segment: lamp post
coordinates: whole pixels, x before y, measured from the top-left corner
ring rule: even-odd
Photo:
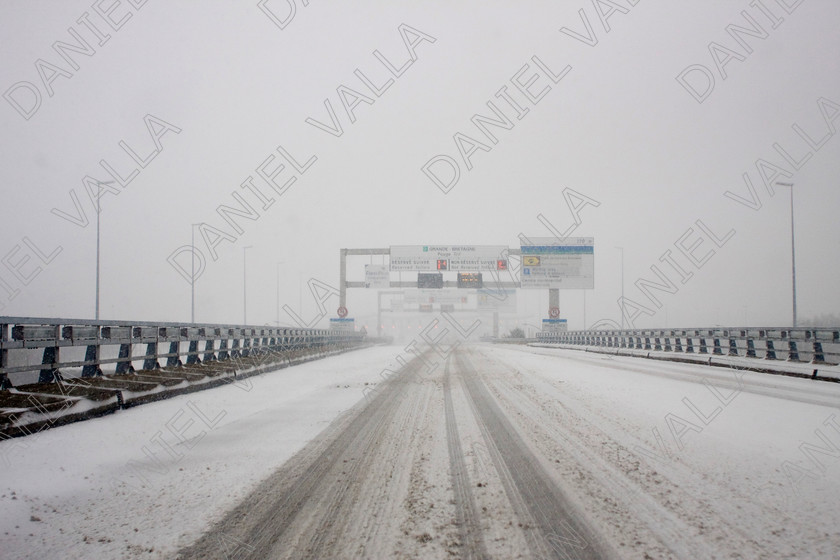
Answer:
[[[113,183],[113,181],[107,181],[105,182],[97,181],[98,190],[96,200],[96,275],[95,298],[95,319],[99,321],[100,315],[99,311],[100,307],[100,231],[101,195],[102,185],[108,185]]]
[[[586,291],[584,288],[583,293],[583,326],[584,330],[587,330],[586,313]]]
[[[193,223],[191,226],[191,245],[192,249],[191,256],[191,270],[192,268],[191,277],[191,323],[195,323],[195,253],[194,255],[195,247],[195,226],[202,224],[198,223]]]
[[[244,246],[243,249],[243,325],[247,325],[247,250],[254,246]]]
[[[276,304],[277,302],[276,311],[276,321],[278,328],[280,325],[280,265],[285,263],[283,261],[277,261],[276,266],[277,264],[277,283]]]
[[[792,183],[776,182],[777,185],[789,187],[790,189],[790,212],[791,234],[791,259],[792,281],[792,326],[797,327],[797,314],[796,291],[795,257],[794,217],[793,190],[794,184]]]
[[[617,246],[615,248],[621,251],[621,298],[622,302],[621,311],[621,329],[624,330],[624,316],[623,312],[624,292],[624,248]]]
[[[95,290],[95,320],[99,321],[100,315],[99,311],[100,307],[100,212],[101,208],[100,199],[100,193],[97,193],[96,222],[96,267]]]
[[[523,322],[523,325],[527,327],[529,326],[533,328],[535,332],[540,332],[541,330],[541,328],[531,323],[525,322]],[[526,338],[528,333],[526,331]]]

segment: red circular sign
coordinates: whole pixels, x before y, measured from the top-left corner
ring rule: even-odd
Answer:
[[[340,318],[345,318],[348,314],[348,310],[346,307],[342,306],[337,309],[337,313]]]
[[[560,314],[560,311],[558,307],[551,307],[549,311],[549,314],[550,318],[558,318]]]

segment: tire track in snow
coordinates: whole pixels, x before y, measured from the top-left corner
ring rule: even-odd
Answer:
[[[450,470],[453,489],[455,496],[456,518],[464,554],[462,558],[469,559],[489,557],[481,535],[480,521],[470,483],[467,473],[455,415],[454,405],[451,393],[450,362],[448,358],[445,365],[444,382],[444,392],[447,441],[450,461]]]
[[[545,409],[547,405],[536,396],[546,394],[550,387],[529,387],[533,392],[517,387],[506,379],[495,379],[488,382],[491,391],[506,409],[515,411],[520,417],[520,423],[528,424],[526,429],[531,433],[540,434],[552,441],[560,444],[565,459],[570,459],[575,466],[582,469],[618,502],[624,504],[634,517],[633,521],[641,521],[658,539],[674,557],[710,558],[716,554],[703,542],[689,537],[694,530],[673,512],[660,505],[645,489],[600,455],[586,436],[590,435],[597,440],[607,437],[602,433],[585,433],[593,428],[565,409],[563,422],[547,414]],[[638,460],[630,449],[618,448],[625,461]]]
[[[219,534],[245,544],[248,552],[247,558],[276,558],[292,554],[297,558],[324,558],[332,556],[324,551],[336,545],[334,528],[341,515],[347,494],[358,489],[358,479],[370,470],[369,462],[373,455],[369,450],[380,443],[399,406],[408,396],[404,390],[415,378],[421,362],[415,359],[386,381],[386,386],[351,418],[337,424],[323,440],[312,443],[319,453],[308,448],[284,465],[202,538],[179,554],[182,559],[214,558],[219,556]],[[314,506],[320,513],[310,520],[303,514]],[[314,522],[317,529],[314,539],[306,540]]]
[[[541,558],[576,559],[580,560],[609,558],[614,555],[602,543],[600,538],[589,526],[555,484],[514,428],[479,377],[463,350],[459,348],[456,355],[456,361],[470,400],[494,463],[501,477],[510,501],[522,519],[528,542],[534,557]],[[533,527],[537,531],[528,531],[528,526]]]

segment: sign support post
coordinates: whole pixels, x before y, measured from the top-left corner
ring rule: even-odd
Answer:
[[[346,263],[347,249],[343,248],[340,251],[340,282],[339,307],[346,308]]]
[[[557,318],[552,315],[552,309],[559,309],[559,288],[549,288],[549,317],[552,318]]]

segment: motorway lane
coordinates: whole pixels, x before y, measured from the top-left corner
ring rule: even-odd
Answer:
[[[610,554],[606,545],[578,509],[554,481],[486,387],[481,371],[477,370],[470,353],[460,352],[455,357],[471,406],[475,414],[496,469],[501,476],[507,496],[522,524],[528,528],[525,534],[532,556],[537,558],[584,559],[608,558]]]
[[[416,359],[392,375],[285,464],[196,543],[181,551],[180,558],[584,558],[773,558],[776,552],[738,519],[741,505],[769,518],[775,514],[750,501],[745,489],[725,488],[732,496],[732,503],[699,499],[683,483],[706,475],[680,462],[670,471],[680,476],[660,472],[640,455],[628,439],[626,427],[607,410],[590,411],[599,418],[563,404],[570,401],[562,381],[524,372],[485,345],[457,346],[433,372],[425,371],[424,361]],[[574,361],[557,359],[557,368],[575,367]]]
[[[426,373],[420,360],[413,361],[378,387],[377,391],[341,418],[272,476],[210,532],[180,554],[182,558],[205,558],[224,553],[244,558],[604,558],[610,556],[575,507],[565,499],[483,385],[467,353],[457,349],[436,371]]]

